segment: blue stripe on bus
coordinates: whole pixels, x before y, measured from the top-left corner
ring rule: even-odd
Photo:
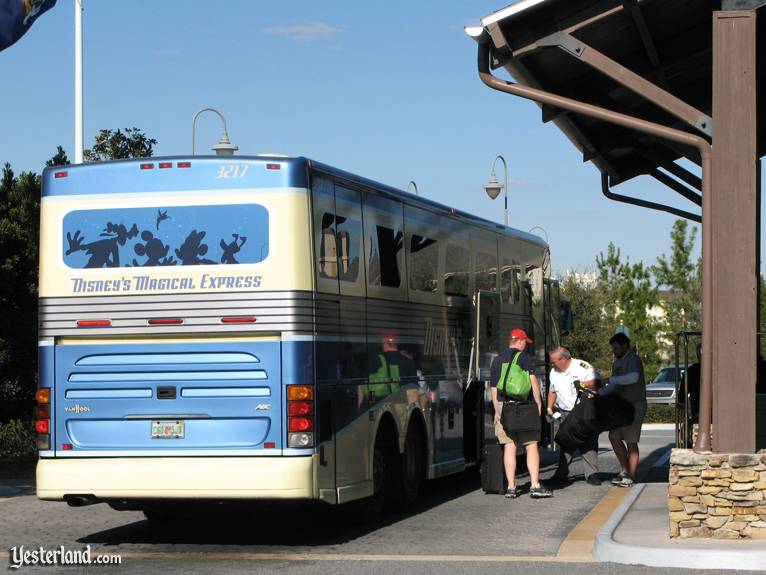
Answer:
[[[76,361],[75,365],[131,365],[140,364],[149,365],[172,364],[234,363],[260,363],[259,359],[254,355],[246,353],[167,353],[137,354],[109,354],[85,356]]]
[[[297,384],[312,384],[314,381],[314,341],[282,341],[282,381],[283,385]]]
[[[46,168],[43,173],[43,197],[94,194],[164,192],[199,190],[218,190],[259,188],[308,187],[306,158],[229,157],[182,157],[158,158],[107,162]],[[178,161],[190,162],[190,168],[177,168]],[[160,162],[171,162],[172,168],[159,169]],[[141,164],[153,164],[153,169],[141,169]],[[54,174],[66,172],[66,177],[55,178]],[[268,169],[275,164],[279,164],[279,169]]]
[[[113,389],[91,390],[83,390],[75,389],[73,390],[67,390],[65,394],[65,399],[86,399],[109,398],[148,398],[152,397],[152,389]]]
[[[55,347],[51,345],[38,345],[38,362],[39,378],[38,387],[52,387],[54,382],[55,374]]]
[[[134,372],[112,373],[73,373],[69,375],[68,382],[132,381],[186,381],[233,380],[268,379],[265,370],[254,370],[252,371],[221,371],[199,372]]]
[[[67,422],[66,430],[73,443],[79,448],[96,448],[122,449],[141,448],[146,450],[159,449],[168,449],[209,448],[213,446],[219,449],[253,447],[261,445],[268,437],[271,426],[270,419],[263,417],[252,418],[212,419],[191,419],[184,422],[185,431],[183,439],[148,439],[150,432],[150,422],[145,420],[101,419],[72,419]]]
[[[182,388],[181,393],[181,397],[266,397],[271,395],[271,390],[267,387],[245,387],[233,388],[230,387],[226,388]]]

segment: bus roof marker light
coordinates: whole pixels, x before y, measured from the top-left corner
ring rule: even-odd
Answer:
[[[59,171],[54,173],[54,178],[57,179],[64,178],[68,177],[68,172],[66,171]]]
[[[165,169],[172,168],[173,166],[172,162],[160,162],[158,165],[160,169]]]
[[[275,163],[267,163],[266,165],[266,169],[269,170],[281,170],[281,164]]]
[[[152,163],[141,163],[140,165],[140,169],[143,170],[149,170],[154,168],[154,164]]]
[[[191,166],[191,162],[177,162],[176,167],[179,168],[190,168]]]

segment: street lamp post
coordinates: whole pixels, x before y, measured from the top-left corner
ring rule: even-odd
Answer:
[[[200,114],[206,111],[210,111],[215,113],[221,118],[224,128],[219,143],[212,146],[217,156],[233,156],[234,152],[238,150],[238,146],[231,143],[228,136],[227,124],[225,118],[220,112],[213,108],[208,107],[201,109],[194,114],[192,125],[192,155],[195,155],[195,137],[196,121]]]
[[[484,185],[484,189],[491,199],[496,199],[502,189],[505,189],[504,200],[504,224],[508,226],[508,169],[506,161],[502,155],[497,155],[493,161],[491,175],[489,182]],[[495,173],[495,166],[498,159],[503,160],[505,176],[504,184],[500,184],[497,180]]]
[[[538,230],[542,231],[545,237],[546,241],[546,243],[550,245],[548,235],[546,230],[540,226],[534,226],[527,231],[532,234],[532,231],[537,229]]]
[[[413,180],[410,180],[407,186],[407,191],[409,191],[411,185],[413,187],[416,195],[419,195],[419,193],[417,185]]]

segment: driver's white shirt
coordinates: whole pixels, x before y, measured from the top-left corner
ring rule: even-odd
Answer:
[[[570,412],[573,408],[577,399],[577,391],[574,385],[575,381],[585,382],[596,379],[596,372],[592,365],[582,360],[572,358],[569,367],[564,371],[559,371],[553,368],[550,374],[550,391],[557,393],[556,402],[556,407],[561,410]]]

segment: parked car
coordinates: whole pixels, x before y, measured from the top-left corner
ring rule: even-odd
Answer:
[[[646,386],[646,395],[648,404],[667,404],[672,405],[676,403],[676,384],[675,382],[676,366],[662,367],[653,380]],[[685,371],[685,367],[680,367],[679,380],[683,379]]]

